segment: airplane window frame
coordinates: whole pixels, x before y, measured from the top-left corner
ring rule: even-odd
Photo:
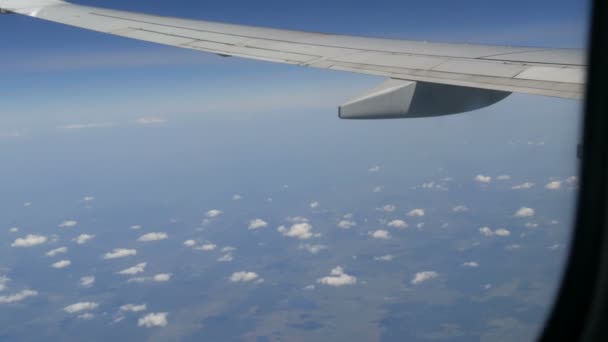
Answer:
[[[539,340],[544,341],[608,341],[608,233],[607,207],[608,167],[608,106],[604,83],[608,76],[608,69],[605,62],[608,61],[608,26],[603,14],[608,13],[607,1],[594,0],[592,6],[588,53],[589,67],[587,77],[583,125],[582,158],[580,169],[581,188],[578,195],[576,223],[570,248],[570,255],[556,301]]]

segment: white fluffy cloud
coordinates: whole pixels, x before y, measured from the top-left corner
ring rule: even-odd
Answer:
[[[452,212],[459,213],[464,212],[468,212],[469,210],[469,208],[463,205],[458,205],[452,208]]]
[[[45,243],[48,240],[46,236],[30,234],[29,234],[22,238],[18,238],[10,245],[13,247],[24,248],[31,247]]]
[[[220,210],[216,209],[211,209],[213,210],[209,210],[205,215],[210,218],[212,218],[220,216],[220,215],[224,213]]]
[[[93,276],[84,276],[80,278],[80,286],[87,288],[89,288],[93,286],[95,282],[95,277]]]
[[[379,211],[383,211],[388,213],[393,212],[396,210],[396,206],[391,204],[388,204],[380,208],[378,208]]]
[[[64,125],[64,126],[60,127],[64,129],[74,130],[79,129],[100,128],[112,127],[114,124],[110,122],[99,122],[95,123],[75,124]]]
[[[498,228],[500,229],[496,229],[494,232],[495,235],[504,237],[505,236],[509,236],[511,234],[510,231],[504,228]]]
[[[81,234],[76,238],[72,240],[78,244],[84,244],[95,237],[95,235],[83,234]]]
[[[497,180],[502,181],[510,180],[512,178],[508,175],[498,175],[500,176],[496,177]]]
[[[189,240],[187,240],[183,242],[184,245],[188,247],[192,247],[196,245],[196,241],[191,239]]]
[[[123,270],[118,272],[118,274],[127,275],[133,275],[144,272],[145,268],[147,264],[148,263],[144,262],[136,265]]]
[[[370,172],[376,172],[380,171],[380,166],[376,165],[371,167],[367,170]]]
[[[480,183],[484,183],[486,184],[491,182],[492,181],[492,177],[488,176],[485,176],[480,174],[475,177],[474,180]]]
[[[83,196],[83,201],[88,202],[95,200],[95,197],[91,196],[85,196],[84,198]]]
[[[57,262],[56,262],[51,265],[51,267],[58,269],[66,268],[67,267],[71,265],[71,261],[69,260],[61,260]]]
[[[9,232],[14,233],[18,232],[19,230],[19,228],[17,227],[11,227],[10,229],[9,227]]]
[[[440,184],[433,181],[425,183],[422,183],[420,186],[421,188],[426,189],[435,189],[442,190],[444,189]],[[446,191],[448,189],[446,188],[445,188]]]
[[[135,123],[139,125],[153,125],[162,124],[167,122],[167,120],[163,118],[153,117],[141,117],[137,119],[136,119]]]
[[[394,258],[394,256],[389,254],[387,255],[386,255],[374,257],[374,260],[379,261],[388,262],[393,260]]]
[[[514,215],[516,217],[530,217],[535,215],[535,213],[534,209],[525,207],[521,207]]]
[[[424,272],[419,272],[415,274],[414,278],[411,280],[411,284],[416,285],[421,283],[435,278],[438,277],[438,273],[434,271],[422,271]]]
[[[313,233],[311,232],[312,228],[310,224],[306,222],[301,222],[303,223],[299,223],[293,224],[288,230],[284,226],[280,226],[277,230],[285,236],[292,237],[304,240],[309,239],[313,237]]]
[[[508,236],[511,234],[509,230],[502,228],[497,229],[494,231],[488,227],[481,227],[480,229],[479,227],[479,232],[486,237],[497,236],[503,237]]]
[[[521,248],[521,245],[517,244],[512,244],[505,247],[505,249],[509,251],[513,251]]]
[[[163,240],[168,238],[167,234],[163,232],[152,232],[143,235],[138,238],[137,241],[143,242],[147,242]]]
[[[494,234],[494,232],[488,227],[482,227],[478,229],[480,230],[479,231],[482,235],[487,236],[493,236]]]
[[[216,249],[217,247],[217,245],[212,243],[206,243],[202,245],[197,247],[194,247],[195,250],[212,251]]]
[[[233,259],[233,257],[231,253],[227,253],[217,259],[218,262],[231,262]]]
[[[142,283],[150,279],[147,278],[145,277],[132,277],[127,280],[128,283]]]
[[[545,188],[551,190],[557,190],[561,188],[561,182],[559,181],[551,181],[545,185]]]
[[[77,302],[79,303],[72,304],[65,307],[64,306],[64,310],[68,313],[75,313],[84,311],[88,311],[96,309],[99,305],[95,302]]]
[[[578,182],[578,178],[575,176],[571,176],[567,178],[566,178],[565,182],[569,184],[573,184]]]
[[[168,313],[164,312],[161,312],[157,313],[150,313],[143,317],[138,319],[138,326],[141,327],[145,327],[149,328],[154,327],[163,327],[167,325],[168,324],[168,320],[167,319]]]
[[[535,184],[531,182],[526,182],[521,184],[513,186],[512,189],[517,190],[525,189],[529,189],[533,187]]]
[[[58,227],[63,228],[70,228],[75,226],[79,223],[77,221],[73,220],[66,220],[59,224]]]
[[[527,228],[532,229],[537,228],[539,224],[531,222],[527,222],[525,225]]]
[[[373,232],[370,232],[369,235],[375,239],[382,239],[386,240],[391,238],[390,232],[389,232],[385,230],[377,230]]]
[[[261,219],[257,218],[250,221],[248,227],[249,230],[254,230],[266,227],[268,226],[268,223]]]
[[[136,255],[137,254],[137,250],[133,249],[115,248],[110,252],[106,253],[103,257],[105,259],[112,259],[121,258],[129,256]]]
[[[233,282],[250,282],[258,279],[259,275],[255,272],[251,272],[241,271],[242,272],[237,272],[233,273],[230,277],[230,281]]]
[[[348,220],[341,220],[337,225],[339,228],[344,229],[349,229],[356,226],[358,224],[354,221]]]
[[[290,217],[292,216],[288,217],[287,216],[286,221],[287,221],[291,223],[296,223],[309,222],[309,219],[305,217],[300,216]]]
[[[549,247],[549,249],[554,250],[556,250],[560,248],[562,246],[559,243],[558,244],[554,244]]]
[[[327,246],[319,244],[300,244],[299,247],[299,249],[303,249],[307,251],[312,254],[317,254],[321,251],[328,248]]]
[[[166,273],[160,273],[162,274],[157,274],[152,277],[152,280],[156,282],[166,282],[170,280],[172,276],[172,274]]]
[[[66,253],[68,250],[68,248],[66,247],[60,247],[55,249],[54,249],[47,252],[46,255],[50,257],[53,257],[60,254]]]
[[[404,229],[408,227],[408,225],[405,221],[396,219],[398,220],[393,220],[388,223],[387,225],[390,227],[400,229]]]
[[[33,290],[24,290],[17,293],[10,295],[4,296],[0,296],[0,304],[8,304],[22,301],[29,297],[32,297],[38,295],[38,292]]]
[[[119,310],[121,311],[130,312],[139,312],[147,310],[147,308],[146,304],[142,304],[138,305],[134,304],[125,304],[127,305],[122,305]]]
[[[468,267],[475,268],[479,266],[478,262],[472,261],[463,263],[463,264],[464,267]]]
[[[319,203],[318,201],[314,201],[310,203],[310,208],[314,209],[319,207]]]
[[[242,199],[241,195],[237,194],[236,194],[232,196],[232,199],[236,201]]]
[[[130,225],[130,229],[137,230],[141,229],[143,227],[140,225],[132,225],[131,227]]]
[[[407,215],[411,217],[421,217],[425,216],[425,212],[424,209],[414,209],[409,212],[408,213]]]
[[[317,283],[326,285],[331,286],[338,287],[348,285],[353,285],[357,283],[357,277],[346,274],[343,269],[340,265],[332,269],[329,276],[324,277],[317,279]]]

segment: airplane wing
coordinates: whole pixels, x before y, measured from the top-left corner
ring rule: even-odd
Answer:
[[[0,0],[1,13],[16,13],[50,21],[124,37],[229,56],[382,76],[388,79],[377,88],[342,105],[339,111],[341,118],[364,119],[447,115],[481,108],[497,102],[514,92],[574,99],[582,99],[586,72],[585,55],[582,50],[439,43],[374,38],[296,31],[229,24],[198,20],[191,20],[143,14],[77,5],[59,0]]]

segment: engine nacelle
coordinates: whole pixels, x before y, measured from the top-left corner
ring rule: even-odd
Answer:
[[[381,119],[404,118],[416,118],[448,115],[466,112],[489,106],[507,97],[510,92],[424,82],[420,82],[392,79],[388,79],[383,84],[367,93],[352,100],[339,107],[339,117],[343,119]]]

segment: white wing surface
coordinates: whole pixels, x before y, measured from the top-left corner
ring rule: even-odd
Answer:
[[[341,108],[341,117],[354,118],[399,117],[440,115],[451,114],[483,107],[498,101],[513,92],[577,99],[582,98],[586,71],[584,52],[579,49],[561,49],[437,43],[373,38],[295,31],[174,18],[76,5],[58,0],[0,0],[0,8],[5,11],[124,37],[224,55],[311,67],[346,71],[387,77],[389,85],[353,100]],[[378,101],[376,94],[396,100],[391,94],[396,91],[401,103],[393,105],[384,103],[380,114],[363,108],[370,108],[369,100]],[[437,108],[438,97],[444,100],[441,108]],[[350,109],[359,114],[349,117]],[[450,96],[456,90],[459,96]]]

